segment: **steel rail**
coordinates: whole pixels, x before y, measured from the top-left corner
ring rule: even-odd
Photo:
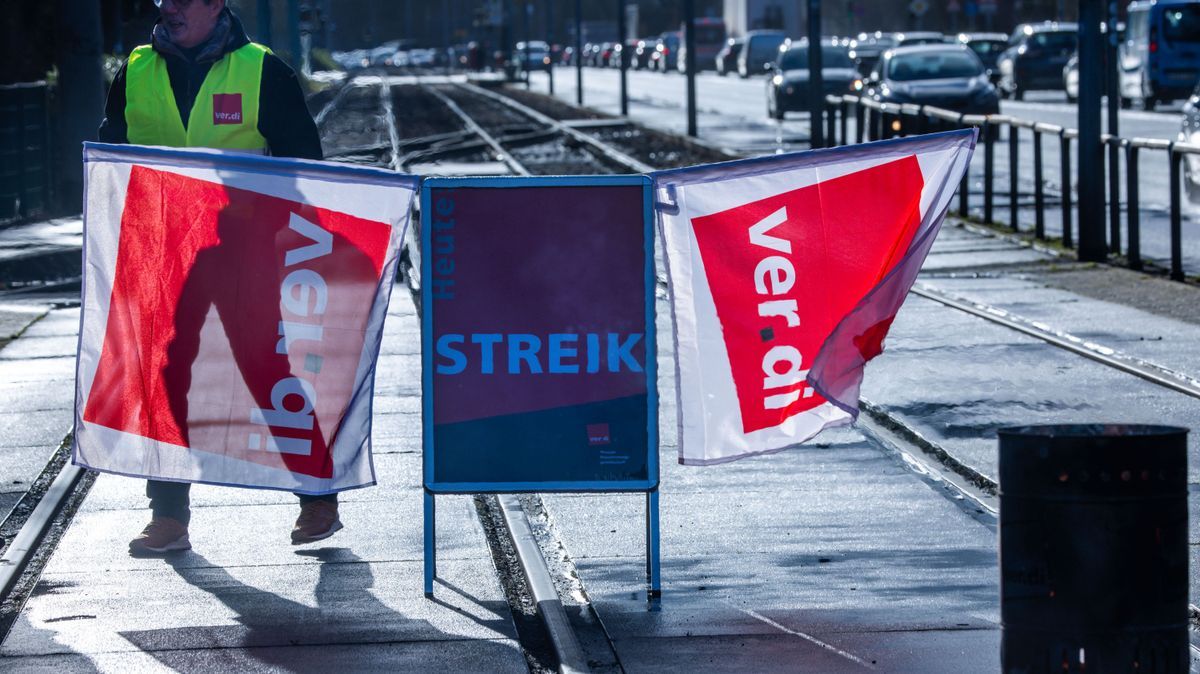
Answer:
[[[559,661],[559,671],[565,674],[581,673],[590,671],[586,657],[566,613],[543,556],[529,524],[528,518],[516,495],[498,495],[498,501],[531,593]]]
[[[634,173],[650,173],[656,169],[622,152],[616,148],[592,137],[564,123],[551,118],[510,98],[468,83],[456,85],[458,86],[501,103],[516,111],[552,128],[601,153],[604,158],[621,165]]]
[[[455,102],[438,89],[425,85],[421,85],[438,98],[453,112],[459,117],[470,130],[476,134],[496,153],[497,157],[519,176],[532,176],[531,172],[511,155],[494,137],[485,130]]]
[[[68,462],[61,469],[31,514],[0,558],[0,601],[6,600],[26,567],[84,473],[84,469]]]
[[[1122,353],[1118,351],[1052,328],[1041,323],[1024,318],[1005,310],[954,295],[934,288],[926,284],[917,284],[910,290],[913,294],[998,324],[1123,372],[1133,375],[1168,389],[1200,399],[1200,380],[1169,368]]]

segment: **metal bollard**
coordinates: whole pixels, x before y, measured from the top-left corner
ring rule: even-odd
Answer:
[[[1180,186],[1182,156],[1174,151],[1174,142],[1171,146],[1168,150],[1170,190],[1170,238],[1171,262],[1170,279],[1180,281],[1184,280],[1184,274],[1182,268],[1181,232],[1181,191]]]
[[[839,116],[840,144],[845,145],[849,144],[849,140],[847,132],[847,127],[848,105],[847,101],[843,98],[839,105]]]
[[[967,218],[969,215],[969,200],[970,178],[970,168],[969,163],[963,173],[959,188],[959,213],[960,217]],[[961,114],[956,125],[960,128],[966,128],[961,122]]]
[[[989,121],[985,121],[981,128],[984,141],[984,196],[983,219],[986,224],[993,224],[993,211],[994,189],[993,183],[994,173],[994,150],[993,127]]]
[[[1034,174],[1035,188],[1035,239],[1045,240],[1045,216],[1044,212],[1045,202],[1043,179],[1042,134],[1034,127],[1033,133]]]
[[[1121,250],[1120,233],[1120,199],[1119,148],[1120,138],[1109,139],[1108,146],[1108,184],[1109,198],[1110,240],[1109,250],[1111,254],[1119,255]]]
[[[1130,143],[1126,147],[1126,175],[1127,183],[1126,187],[1127,207],[1128,249],[1128,262],[1131,269],[1138,270],[1142,269],[1142,262],[1140,256],[1140,228],[1138,170],[1139,147]]]
[[[865,125],[865,109],[860,100],[855,105],[855,131],[856,143],[862,143],[864,139]]]
[[[1019,204],[1018,162],[1019,140],[1019,127],[1014,124],[1008,124],[1008,149],[1009,155],[1008,159],[1009,173],[1009,209],[1010,226],[1013,232],[1019,232],[1018,210]]]
[[[1066,128],[1060,131],[1061,174],[1062,192],[1062,242],[1065,247],[1069,248],[1073,247],[1072,226],[1072,197],[1070,139],[1066,133]]]
[[[999,431],[1001,612],[1002,622],[1001,670],[1007,674],[1043,672],[1128,672],[1185,673],[1189,668],[1187,428],[1097,424],[1005,428]]]
[[[831,148],[836,146],[836,118],[838,111],[838,107],[829,105],[827,101],[826,108],[826,123],[825,146]]]

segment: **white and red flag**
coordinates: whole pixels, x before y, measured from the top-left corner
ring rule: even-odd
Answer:
[[[655,174],[656,207],[663,236],[675,327],[680,463],[696,465],[716,464],[756,454],[772,453],[810,438],[825,428],[850,423],[858,414],[858,396],[865,363],[882,351],[883,340],[935,238],[975,146],[976,131],[969,130],[666,171]]]
[[[376,360],[399,250],[409,218],[416,178],[377,169],[213,151],[88,144],[85,148],[86,181],[83,304],[77,369],[74,462],[96,470],[157,479],[281,489],[314,495],[374,484],[370,451],[371,405]]]

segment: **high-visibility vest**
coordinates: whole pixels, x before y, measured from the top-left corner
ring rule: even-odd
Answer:
[[[125,114],[128,142],[135,144],[180,147],[199,147],[264,152],[267,147],[266,139],[257,131],[263,60],[269,50],[261,45],[249,43],[226,55],[212,65],[196,97],[185,130],[170,82],[165,59],[149,45],[138,46],[129,56],[126,72],[126,101]]]

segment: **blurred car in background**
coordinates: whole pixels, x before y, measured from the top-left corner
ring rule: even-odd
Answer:
[[[621,43],[613,43],[612,50],[608,58],[605,63],[606,67],[618,69],[621,67],[622,59],[622,55],[627,47]]]
[[[654,49],[656,39],[652,37],[647,37],[636,40],[636,44],[630,64],[630,68],[641,69],[645,69],[650,67],[650,62]]]
[[[896,47],[907,46],[914,46],[924,44],[940,44],[946,41],[944,34],[939,32],[925,31],[907,31],[909,32],[895,33],[894,38]]]
[[[614,56],[617,52],[618,43],[612,42],[602,42],[599,46],[596,56],[594,66],[603,68],[609,67]]]
[[[788,41],[778,49],[779,56],[773,67],[767,83],[767,116],[783,121],[787,112],[808,110],[809,83],[810,75],[808,53],[809,42],[806,38],[796,41]],[[822,89],[824,94],[857,94],[862,87],[861,76],[849,54],[848,47],[829,40],[821,40]]]
[[[997,63],[1000,54],[1008,48],[1008,35],[1001,33],[960,33],[955,40],[959,43],[965,45],[975,53],[989,73],[989,77],[994,84],[999,78]]]
[[[780,56],[781,49],[788,40],[786,34],[781,31],[769,30],[747,32],[745,39],[745,44],[737,59],[737,71],[740,77],[745,78],[755,75],[766,74],[773,70]]]
[[[1197,86],[1181,108],[1182,120],[1178,140],[1192,144],[1200,144],[1200,85]],[[1183,153],[1184,178],[1183,182],[1188,200],[1194,203],[1200,203],[1200,155],[1189,153]]]
[[[1071,56],[1063,69],[1063,88],[1066,94],[1068,101],[1073,103],[1077,101],[1079,80],[1078,77],[1078,54],[1077,52]]]
[[[983,65],[973,51],[961,44],[931,44],[911,47],[902,47],[885,52],[867,79],[864,96],[878,102],[925,105],[967,114],[997,114],[999,110],[999,96],[996,88],[989,80]],[[911,130],[904,127],[902,119],[893,121],[893,132],[906,133]]]
[[[998,87],[1002,95],[1019,100],[1023,99],[1025,92],[1032,90],[1063,90],[1063,70],[1077,46],[1078,25],[1073,23],[1045,22],[1037,24],[1021,24],[1010,38],[1009,47],[998,57],[997,66],[999,73]]]
[[[706,70],[714,67],[716,54],[722,49],[726,39],[726,32],[724,20],[714,17],[697,17],[693,24],[695,33],[693,41],[696,52],[694,60],[698,71]],[[686,38],[681,25],[679,49],[679,56],[676,61],[677,69],[681,72],[686,72],[687,51]]]
[[[1152,110],[1159,103],[1190,96],[1194,85],[1200,77],[1200,0],[1140,0],[1129,4],[1125,35],[1120,44],[1118,58],[1121,95],[1124,103],[1137,101],[1143,109]]]
[[[849,45],[851,57],[855,62],[861,74],[865,75],[871,72],[883,52],[895,46],[894,33],[876,31],[872,33],[860,33],[856,39],[851,40]]]
[[[715,58],[715,68],[718,75],[725,76],[731,72],[735,72],[737,67],[737,61],[745,43],[745,38],[728,38],[725,45]]]
[[[525,41],[516,43],[513,56],[516,62],[516,68],[518,72],[524,72],[527,67],[530,72],[549,71],[552,66],[549,44],[544,41]]]
[[[662,72],[675,71],[679,55],[680,33],[676,32],[665,32],[658,37],[655,46],[655,51],[651,57],[653,64],[652,69]]]

